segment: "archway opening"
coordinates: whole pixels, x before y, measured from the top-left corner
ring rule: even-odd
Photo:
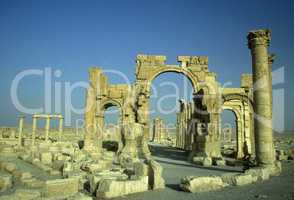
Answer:
[[[222,155],[225,157],[236,158],[237,154],[238,147],[237,146],[237,125],[236,120],[237,122],[237,117],[234,111],[229,109],[224,109],[221,115],[222,128],[221,129],[221,143]]]
[[[103,137],[103,143],[102,141],[103,148],[104,148],[109,151],[112,151],[117,152],[119,148],[119,145],[121,141],[120,126],[120,109],[118,106],[111,104],[112,105],[108,105],[105,107],[104,116]]]
[[[175,159],[179,159],[187,160],[187,153],[184,151],[181,152],[181,155],[177,155],[174,151],[171,154],[172,149],[171,146],[175,146],[177,141],[178,123],[178,117],[181,110],[181,102],[184,102],[188,104],[192,104],[193,100],[194,88],[190,79],[185,75],[181,73],[175,72],[163,72],[155,77],[152,81],[151,88],[151,94],[149,108],[149,117],[150,129],[149,138],[151,142],[151,153],[156,156],[160,155],[161,156]],[[168,146],[168,148],[164,147]]]

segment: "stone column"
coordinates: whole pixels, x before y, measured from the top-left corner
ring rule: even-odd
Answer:
[[[236,136],[237,141],[236,139],[237,147],[237,158],[242,158],[244,156],[243,151],[243,141],[242,136],[243,132],[242,127],[242,120],[240,119],[236,119],[235,125],[236,123],[236,127],[237,133],[236,131],[237,138]]]
[[[24,120],[25,116],[20,116],[19,119],[19,127],[18,142],[18,146],[21,147],[22,145],[22,136],[23,130]]]
[[[47,142],[49,138],[50,124],[50,116],[48,116],[46,117],[45,132],[45,141]]]
[[[254,120],[255,128],[256,154],[258,165],[271,165],[275,161],[273,140],[272,123],[271,89],[270,78],[271,73],[268,60],[268,47],[270,43],[271,35],[270,30],[257,30],[249,33],[247,37],[249,49],[251,50],[252,61],[253,81],[253,93],[255,117],[255,122]]]
[[[59,122],[59,134],[58,132],[59,136],[58,135],[59,139],[60,140],[61,140],[63,132],[63,122],[64,118],[61,116],[60,115]]]
[[[37,127],[37,117],[35,116],[33,116],[32,129],[32,146],[36,145],[35,144],[36,131]]]

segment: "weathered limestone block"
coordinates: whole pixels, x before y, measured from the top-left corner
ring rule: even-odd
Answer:
[[[207,166],[211,166],[212,164],[212,158],[210,157],[202,157],[198,156],[200,157],[196,156],[198,157],[193,157],[193,163],[195,163],[197,165]]]
[[[17,198],[17,199],[26,200],[33,200],[37,198],[40,198],[41,196],[41,192],[37,190],[25,189],[19,189],[17,190],[16,190],[14,194]]]
[[[294,149],[289,149],[287,153],[289,161],[290,160],[294,160]]]
[[[11,173],[18,179],[21,180],[28,179],[32,178],[32,174],[31,173],[27,171],[16,170]]]
[[[40,154],[40,160],[43,164],[48,165],[52,165],[52,161],[53,157],[52,159],[52,154],[48,152],[44,152]]]
[[[59,179],[46,181],[45,185],[45,189],[44,193],[45,197],[66,197],[78,193],[79,185],[78,179],[74,178],[71,178],[67,179]]]
[[[134,173],[136,177],[148,176],[148,165],[143,162],[135,162],[134,165]]]
[[[128,176],[119,171],[114,172],[112,171],[107,170],[102,172],[90,175],[89,174],[90,188],[90,192],[93,193],[97,191],[98,187],[99,184],[101,180],[105,179],[118,180],[127,180],[128,178]]]
[[[112,162],[112,160],[99,160],[98,162],[92,163],[87,163],[84,165],[82,167],[83,170],[91,173],[101,172],[102,171],[109,168],[111,166]]]
[[[8,172],[11,173],[16,170],[16,165],[13,163],[12,163],[7,162],[3,163],[3,169]]]
[[[147,191],[148,189],[148,175],[137,180],[132,180],[120,181],[108,179],[104,179],[100,182],[96,195],[99,198],[112,198],[130,194]]]
[[[0,196],[0,200],[19,200],[18,197],[13,194],[9,194],[11,195],[6,195]]]
[[[73,163],[71,162],[65,162],[63,166],[62,173],[64,177],[69,173],[73,171],[74,169]]]
[[[214,158],[213,161],[213,165],[220,166],[225,166],[226,165],[226,161],[224,159],[220,158]]]
[[[181,187],[184,191],[193,193],[200,192],[204,192],[218,190],[226,186],[226,183],[225,185],[220,177],[184,177],[181,181],[180,187]]]
[[[280,161],[275,161],[273,164],[266,167],[267,168],[269,169],[271,177],[272,176],[279,176],[281,174],[282,170],[282,165]]]
[[[162,170],[163,170],[161,165],[155,161],[154,160],[150,160],[149,163],[149,185],[153,190],[157,189],[161,189],[165,188],[165,182],[163,178],[162,177]]]
[[[69,200],[93,200],[93,198],[82,193],[77,193],[77,194],[66,199]]]
[[[255,167],[257,168],[252,168],[248,170],[245,171],[245,174],[250,174],[255,177],[257,177],[257,180],[260,181],[264,181],[269,179],[270,177],[270,171],[265,168],[261,167]]]
[[[257,177],[253,176],[250,174],[225,174],[227,175],[223,175],[221,178],[224,183],[234,186],[241,186],[245,185],[250,184],[257,181]]]
[[[45,182],[37,179],[36,178],[32,178],[30,179],[26,179],[21,182],[27,187],[30,188],[34,189],[32,188],[41,188],[45,186]]]
[[[0,172],[0,192],[2,192],[12,187],[13,183],[12,180],[12,176],[9,174]]]
[[[277,160],[281,161],[286,160],[288,160],[288,156],[284,150],[276,150],[276,154]]]

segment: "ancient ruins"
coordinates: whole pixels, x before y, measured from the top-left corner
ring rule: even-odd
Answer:
[[[85,130],[82,138],[75,138],[67,135],[63,127],[63,116],[59,114],[34,114],[32,128],[24,131],[25,116],[19,117],[19,130],[8,129],[1,132],[0,191],[8,191],[0,199],[29,199],[74,199],[111,198],[151,190],[164,189],[165,183],[162,173],[162,167],[153,157],[148,145],[149,141],[164,145],[170,136],[162,119],[156,118],[150,126],[149,105],[151,93],[151,83],[159,75],[168,72],[181,73],[189,79],[193,87],[193,101],[189,102],[179,99],[180,110],[177,114],[176,132],[173,147],[189,152],[186,159],[192,164],[204,166],[225,166],[232,162],[241,163],[244,167],[244,173],[232,174],[224,174],[223,176],[203,177],[193,174],[189,177],[182,177],[178,184],[184,191],[193,192],[209,191],[218,189],[228,186],[243,185],[269,179],[269,177],[278,175],[281,171],[281,163],[276,159],[272,127],[272,64],[275,58],[268,50],[272,33],[268,30],[256,30],[248,33],[248,45],[252,59],[252,74],[244,73],[241,77],[241,84],[239,88],[221,88],[220,84],[216,79],[216,74],[210,71],[208,65],[208,56],[177,56],[178,65],[172,65],[166,64],[166,57],[161,55],[137,55],[136,60],[136,80],[132,85],[122,84],[110,84],[102,69],[97,67],[89,69],[89,87],[86,95]],[[237,147],[234,159],[229,162],[222,153],[221,142],[221,114],[224,110],[232,110],[236,117],[236,141]],[[109,132],[115,132],[114,138],[105,135],[109,131],[104,128],[105,110],[112,106],[117,106],[120,112],[119,127]],[[109,140],[114,140],[119,144],[115,150],[105,149],[103,142]],[[50,122],[51,118],[58,118],[60,127],[50,131]],[[37,119],[46,119],[44,133],[37,128]],[[28,167],[21,167],[19,163],[22,163]],[[15,134],[4,135],[8,132]],[[28,170],[29,166],[34,170]]]

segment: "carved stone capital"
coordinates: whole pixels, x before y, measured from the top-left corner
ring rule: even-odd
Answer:
[[[267,29],[263,30],[258,30],[250,31],[248,35],[247,34],[248,43],[248,47],[251,49],[259,45],[262,45],[269,46],[271,38],[271,31]]]

